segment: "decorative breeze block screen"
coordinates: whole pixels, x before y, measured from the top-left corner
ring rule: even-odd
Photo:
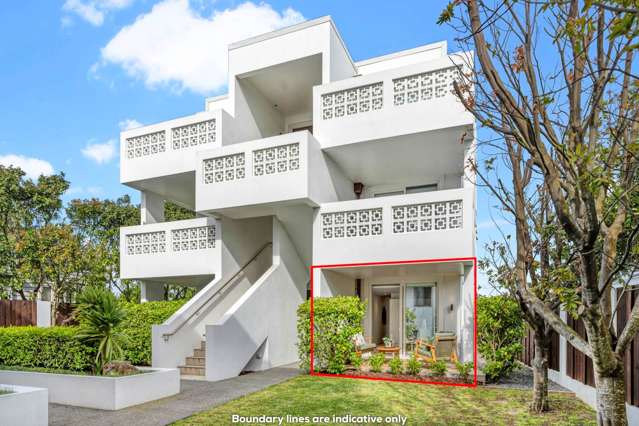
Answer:
[[[206,121],[204,121],[174,128],[172,130],[172,148],[176,150],[208,143],[213,143],[216,139],[216,123],[214,119]]]
[[[231,155],[218,157],[207,159],[203,161],[204,175],[204,183],[206,184],[243,179],[245,176],[245,153],[238,153]]]
[[[426,231],[453,229],[462,228],[462,200],[449,201],[392,207],[393,227],[393,233],[421,232]]]
[[[326,239],[348,237],[360,237],[372,235],[382,235],[382,208],[369,209],[322,214],[322,237]]]
[[[126,251],[127,255],[151,254],[154,253],[162,253],[166,251],[166,245],[165,241],[166,235],[165,231],[155,231],[157,232],[152,232],[132,234],[126,235]]]
[[[459,74],[457,68],[453,66],[445,69],[414,75],[393,80],[394,98],[394,105],[404,105],[404,104],[430,100],[434,98],[440,98],[450,94],[453,88],[453,81],[458,78]]]
[[[299,143],[279,146],[253,151],[253,172],[254,176],[260,176],[267,174],[283,173],[289,171],[298,170],[300,165],[299,150]]]
[[[213,248],[215,247],[215,226],[203,226],[201,227],[196,227],[172,230],[171,229],[172,246],[173,252]]]
[[[370,111],[382,109],[383,103],[383,83],[380,82],[372,84],[322,95],[322,118],[325,120],[342,117],[346,115],[353,115]]]
[[[166,131],[160,131],[126,139],[126,144],[127,158],[131,159],[163,152],[166,150]]]

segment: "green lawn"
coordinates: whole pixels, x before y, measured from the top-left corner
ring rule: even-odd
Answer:
[[[511,390],[481,387],[474,389],[445,386],[371,381],[358,379],[301,376],[193,416],[176,423],[181,426],[192,425],[261,424],[257,423],[232,423],[232,415],[251,416],[311,416],[311,423],[282,423],[287,424],[337,424],[332,422],[312,423],[312,416],[354,415],[388,416],[397,415],[407,416],[407,425],[439,424],[466,424],[470,425],[493,424],[516,425],[578,425],[595,424],[595,414],[590,408],[570,394],[551,393],[551,412],[541,415],[532,415],[528,410],[530,391]]]

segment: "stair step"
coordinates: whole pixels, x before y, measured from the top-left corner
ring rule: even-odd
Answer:
[[[203,349],[194,349],[193,356],[194,357],[205,357],[205,350]]]
[[[205,368],[202,366],[193,366],[188,365],[184,366],[180,366],[178,367],[182,375],[186,375],[203,376],[205,375]]]
[[[205,366],[205,357],[201,356],[192,356],[186,358],[186,366],[196,366],[200,367],[201,366]]]
[[[207,341],[203,340],[202,339],[200,349],[205,350],[206,346],[206,342]]]

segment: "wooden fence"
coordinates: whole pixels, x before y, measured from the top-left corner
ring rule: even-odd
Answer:
[[[591,359],[576,349],[567,342],[566,349],[566,374],[573,379],[590,386],[595,386],[593,365]],[[582,320],[575,320],[569,315],[567,315],[567,325],[572,328],[583,338],[587,340],[585,328]]]
[[[635,406],[639,406],[639,335],[636,335],[629,347],[624,357],[625,363],[626,387],[626,393],[627,403]],[[620,308],[617,314],[617,329],[622,330],[626,323],[632,309],[633,304],[639,296],[639,289],[629,292],[625,292],[620,301]]]
[[[624,356],[626,383],[626,393],[627,403],[639,407],[639,333],[633,340]],[[567,342],[566,347],[566,374],[573,379],[590,386],[595,386],[594,371],[592,360],[576,349]],[[617,330],[621,331],[625,326],[635,301],[639,296],[639,288],[631,291],[626,291],[621,298],[616,318]],[[530,366],[534,355],[534,345],[530,329],[524,337],[521,361]],[[550,368],[559,372],[559,336],[555,333],[552,340]],[[566,323],[581,336],[586,339],[585,327],[581,320],[574,320],[569,314]]]
[[[9,300],[0,300],[0,327],[13,326],[35,326],[37,323],[37,306],[35,301]]]
[[[532,329],[528,328],[524,335],[523,344],[523,349],[521,359],[522,362],[530,366],[534,357],[534,349],[535,347]],[[551,335],[551,342],[549,354],[549,369],[559,370],[559,335],[553,331]]]

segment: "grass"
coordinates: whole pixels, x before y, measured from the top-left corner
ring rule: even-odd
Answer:
[[[313,421],[312,416],[363,416],[368,415],[385,417],[395,415],[407,416],[407,425],[437,424],[475,425],[484,424],[509,425],[592,425],[596,424],[594,411],[571,394],[563,393],[550,393],[551,412],[540,415],[529,413],[530,391],[485,387],[473,388],[458,388],[449,386],[386,382],[356,379],[301,376],[184,419],[175,424],[180,426],[195,425],[232,425],[232,415],[251,416],[307,416],[311,418],[309,424],[321,424]],[[322,424],[338,424],[330,422]]]
[[[3,395],[14,393],[12,391],[5,389],[1,389],[0,387],[0,396]]]

